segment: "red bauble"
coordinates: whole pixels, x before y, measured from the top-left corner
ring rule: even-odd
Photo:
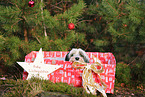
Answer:
[[[124,26],[127,27],[126,23]]]
[[[28,3],[29,7],[34,7],[34,1],[29,1]]]
[[[127,24],[123,24],[124,27],[127,27]]]
[[[68,26],[69,29],[71,30],[75,28],[75,25],[72,23],[71,22]]]

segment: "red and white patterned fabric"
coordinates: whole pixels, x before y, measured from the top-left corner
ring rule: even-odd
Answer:
[[[83,70],[81,69],[76,69],[72,68],[72,62],[70,62],[62,60],[57,60],[60,59],[65,59],[65,57],[68,52],[58,51],[43,51],[44,57],[44,61],[46,64],[61,65],[62,65],[62,67],[52,73],[48,75],[49,80],[50,80],[55,83],[56,82],[63,82],[76,87],[82,87],[82,74]],[[92,52],[86,52],[90,59],[90,63],[94,63],[94,61],[92,55],[93,55],[98,58],[101,62],[103,66],[104,70],[104,72],[100,74],[101,76],[102,81],[106,83],[107,85],[107,89],[104,91],[107,93],[114,93],[115,76],[116,62],[114,55],[112,53],[108,53]],[[38,52],[36,51],[32,51],[31,53],[25,56],[25,62],[33,62],[36,57],[36,56]],[[97,74],[93,73],[93,76],[96,82],[101,84]],[[25,80],[27,78],[28,74],[24,69],[23,76],[23,80]]]

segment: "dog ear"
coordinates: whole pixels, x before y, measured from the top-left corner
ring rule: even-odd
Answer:
[[[79,49],[80,51],[80,55],[82,55],[84,59],[84,60],[86,63],[90,63],[89,60],[89,58],[85,51],[81,49]]]
[[[91,63],[89,61],[89,58],[88,57],[84,57],[84,61],[87,63]]]
[[[69,61],[70,57],[69,59],[69,53],[68,53],[65,58],[65,61]]]
[[[83,58],[85,59],[83,60],[87,63],[91,63],[88,61],[90,60],[87,54],[85,53],[83,54],[85,54]]]

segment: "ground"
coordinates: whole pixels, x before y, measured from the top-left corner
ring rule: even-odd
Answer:
[[[114,90],[114,94],[108,94],[107,93],[108,97],[145,97],[145,89],[143,90],[141,90],[131,89],[127,87],[115,86]],[[75,97],[70,95],[57,92],[52,92],[44,91],[43,94],[42,92],[40,97]],[[4,83],[4,85],[0,85],[0,97],[1,97],[2,94],[9,89],[10,86],[8,84],[7,87]],[[100,93],[98,93],[98,97],[102,97]],[[1,79],[0,81],[2,81]]]
[[[116,86],[115,84],[114,93],[115,94],[107,94],[108,97],[145,97],[145,89],[141,86],[137,88],[131,87],[133,88],[125,86],[121,84],[117,84]],[[20,74],[20,71],[19,73],[13,72],[16,74],[11,74],[13,73],[6,71],[11,68],[7,68],[7,70],[5,69],[2,70],[1,68],[2,71],[0,71],[0,83],[5,80],[13,79],[17,79],[16,75],[17,76],[19,76],[23,73]],[[58,92],[52,92],[44,91],[41,95],[40,97],[74,97],[72,96],[67,94],[63,94]],[[4,84],[5,85],[1,84],[0,85],[0,97],[1,97],[1,96],[5,91],[9,89],[10,86],[7,84],[8,85]],[[100,93],[98,93],[98,97],[102,97]],[[6,72],[1,72],[4,70]]]

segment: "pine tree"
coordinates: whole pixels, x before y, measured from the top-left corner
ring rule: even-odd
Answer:
[[[86,5],[85,4],[82,0],[74,1],[76,2],[68,1],[64,1],[58,0],[57,2],[49,0],[36,0],[34,1],[35,3],[34,7],[29,7],[28,4],[29,0],[10,0],[6,1],[2,1],[0,7],[0,9],[4,9],[0,11],[1,35],[0,39],[3,41],[0,46],[1,58],[1,62],[3,61],[5,64],[10,65],[14,64],[15,61],[22,58],[24,59],[24,56],[32,51],[37,50],[38,50],[43,47],[43,50],[50,51],[50,50],[54,51],[59,50],[64,51],[68,50],[71,46],[71,45],[77,41],[84,42],[84,39],[85,35],[83,34],[79,34],[74,30],[69,30],[67,26],[68,26],[69,23],[73,23],[77,26],[78,19],[80,18],[83,12]],[[50,7],[47,6],[52,6]]]
[[[104,18],[107,22],[107,28],[108,26],[107,32],[111,35],[112,39],[111,40],[112,44],[114,44],[114,51],[118,53],[120,53],[124,52],[124,56],[123,60],[127,59],[127,61],[129,56],[125,53],[128,53],[129,55],[134,54],[134,50],[135,51],[139,48],[144,45],[145,41],[144,42],[145,35],[144,30],[145,32],[144,26],[145,28],[144,21],[144,10],[141,9],[144,9],[144,3],[141,1],[137,0],[131,1],[133,0],[128,0],[124,1],[122,0],[119,2],[115,2],[111,0],[106,1],[104,0],[103,0],[101,4],[102,7],[98,10],[102,11],[98,13],[105,16]]]
[[[94,0],[92,1],[87,1],[88,6],[84,14],[84,17],[82,21],[78,24],[79,26],[78,28],[80,33],[86,33],[88,43],[90,43],[89,46],[93,46],[89,50],[96,51],[100,51],[107,52],[105,51],[113,52],[118,60],[119,61],[123,61],[129,63],[136,57],[136,53],[139,49],[144,48],[145,40],[144,41],[145,35],[145,28],[144,21],[145,13],[144,15],[145,4],[143,0],[120,0],[116,1],[110,0]]]

